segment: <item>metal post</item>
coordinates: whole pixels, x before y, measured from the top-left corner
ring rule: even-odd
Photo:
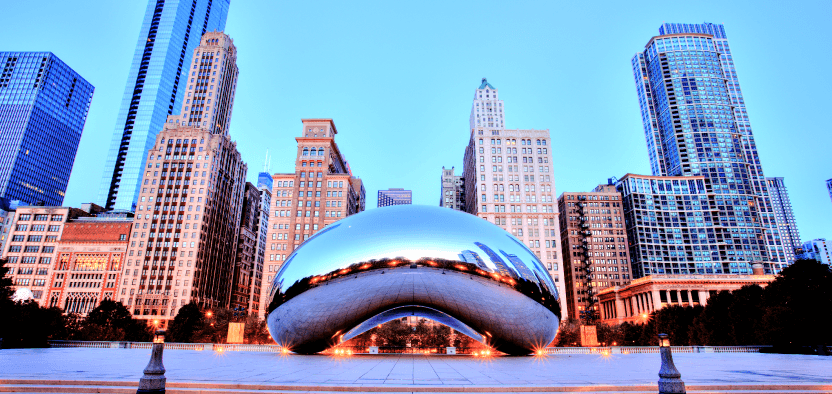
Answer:
[[[659,373],[658,389],[660,394],[685,394],[686,390],[684,382],[680,379],[681,375],[675,366],[672,358],[672,354],[667,334],[658,334],[661,359],[661,367]]]
[[[165,330],[156,330],[150,361],[144,370],[144,374],[139,383],[136,394],[164,394],[166,379],[164,375],[166,371],[163,365],[163,358],[164,338]]]

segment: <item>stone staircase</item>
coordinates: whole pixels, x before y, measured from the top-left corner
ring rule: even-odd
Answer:
[[[379,385],[375,386],[349,385],[342,386],[328,385],[259,384],[216,383],[196,382],[174,382],[168,381],[165,390],[169,394],[203,394],[236,393],[242,394],[257,393],[261,394],[272,393],[337,393],[354,392],[397,393],[506,393],[531,392],[600,394],[624,393],[628,394],[657,393],[657,385],[609,386],[477,386],[423,385]],[[40,380],[12,379],[2,379],[0,383],[0,392],[37,393],[97,393],[134,394],[139,383],[131,381]],[[769,385],[687,385],[687,392],[693,394],[727,393],[736,394],[765,393],[769,394],[814,393],[832,393],[832,384],[771,384]]]

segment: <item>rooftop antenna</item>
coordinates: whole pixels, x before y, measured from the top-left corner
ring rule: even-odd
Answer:
[[[264,164],[263,172],[269,173],[270,171],[270,159],[268,150],[267,148],[266,156]]]

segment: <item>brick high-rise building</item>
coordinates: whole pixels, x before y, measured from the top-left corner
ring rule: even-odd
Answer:
[[[622,206],[622,197],[612,184],[598,185],[592,192],[565,192],[558,199],[560,218],[560,227],[565,278],[566,296],[569,307],[569,317],[590,323],[599,318],[598,291],[611,286],[620,286],[628,284],[631,279],[631,270],[628,253],[628,245]]]
[[[557,285],[560,294],[565,294],[560,249],[560,236],[558,207],[555,203],[555,187],[550,162],[552,145],[548,130],[513,130],[504,128],[504,112],[503,101],[498,99],[498,91],[484,77],[482,83],[475,91],[470,118],[470,139],[464,155],[465,211],[483,218],[504,228],[522,241],[539,257]],[[564,315],[567,310],[566,297],[561,296]]]
[[[259,316],[264,317],[270,285],[281,265],[298,246],[318,231],[330,224],[350,215],[363,211],[365,207],[366,192],[362,181],[351,173],[345,159],[334,140],[337,130],[332,119],[302,119],[303,126],[301,136],[296,138],[298,145],[294,173],[279,173],[273,175],[272,203],[267,240],[268,245],[265,278],[267,285],[261,293]]]
[[[7,260],[8,274],[15,289],[25,288],[31,291],[34,299],[42,306],[47,306],[47,301],[55,266],[55,251],[59,244],[64,227],[69,220],[84,216],[91,216],[89,212],[77,208],[63,207],[33,206],[20,206],[15,212],[5,249],[3,251],[3,258]]]
[[[252,183],[246,183],[243,199],[243,205],[239,225],[239,233],[236,248],[236,258],[232,282],[232,291],[230,307],[248,309],[253,286],[255,270],[257,263],[257,245],[259,229],[258,223],[260,216],[260,191]]]
[[[189,84],[181,115],[170,115],[148,156],[139,194],[134,229],[118,297],[138,319],[161,320],[162,327],[175,315],[179,307],[193,301],[205,308],[228,307],[231,301],[233,274],[247,168],[234,142],[228,137],[228,123],[237,77],[236,50],[231,39],[223,33],[206,33],[194,54],[193,66],[194,82]]]
[[[67,313],[77,313],[83,316],[96,307],[102,300],[109,299],[114,300],[126,255],[133,222],[132,214],[100,214],[96,217],[80,217],[71,220],[65,224],[53,258],[54,268],[49,285],[48,299],[43,302],[50,307],[60,307]]]
[[[447,169],[443,166],[442,170],[441,183],[440,207],[445,207],[457,210],[464,211],[465,204],[464,181],[464,177],[455,175],[454,167]]]

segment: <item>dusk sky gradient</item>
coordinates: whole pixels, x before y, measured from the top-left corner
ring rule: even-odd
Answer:
[[[630,173],[649,174],[649,163],[630,62],[664,22],[725,24],[765,175],[785,177],[802,240],[832,236],[832,205],[824,181],[832,177],[832,139],[828,116],[832,110],[832,23],[832,1],[562,2],[462,1],[382,2],[329,2],[232,0],[226,30],[237,46],[240,72],[230,131],[249,167],[248,179],[255,183],[268,149],[272,159],[271,172],[292,172],[301,118],[332,117],[339,132],[335,139],[355,174],[365,181],[369,209],[375,209],[377,190],[393,187],[412,189],[414,204],[439,205],[441,168],[454,166],[461,176],[463,155],[470,133],[468,122],[473,95],[483,76],[498,89],[505,104],[506,128],[550,129],[556,194],[589,190],[609,177]],[[51,51],[96,87],[64,203],[68,207],[95,200],[147,0],[92,1],[7,1],[0,16],[0,51]]]

